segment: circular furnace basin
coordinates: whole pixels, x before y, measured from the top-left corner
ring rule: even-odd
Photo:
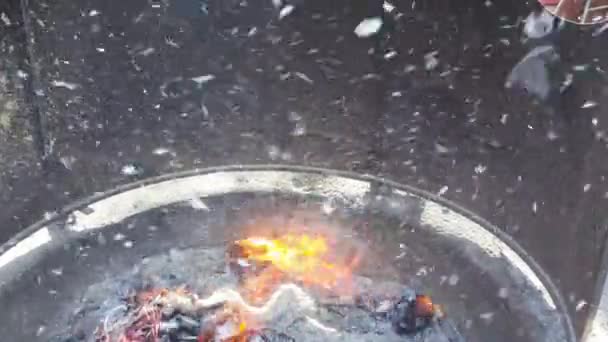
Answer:
[[[339,241],[355,241],[364,251],[356,274],[372,278],[390,279],[431,295],[466,341],[531,341],[538,342],[575,341],[573,330],[562,299],[547,276],[518,245],[489,223],[445,200],[425,192],[384,179],[344,172],[301,167],[263,166],[235,166],[200,170],[163,176],[127,185],[77,203],[54,217],[30,227],[0,248],[0,335],[4,341],[56,341],[89,311],[101,310],[103,303],[83,303],[83,297],[96,285],[118,278],[116,287],[124,286],[124,276],[145,259],[177,251],[214,248],[251,235],[275,234],[304,227],[316,232],[330,234]],[[78,337],[90,341],[91,327],[84,325]]]

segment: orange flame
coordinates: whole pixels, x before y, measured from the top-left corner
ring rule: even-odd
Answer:
[[[258,276],[247,279],[244,287],[256,294],[261,295],[269,286],[276,285],[286,279],[294,280],[307,285],[315,285],[328,289],[332,289],[345,280],[350,278],[352,265],[347,264],[343,265],[332,259],[332,254],[326,240],[320,236],[298,235],[288,234],[275,239],[256,237],[236,241],[235,244],[241,248],[244,259],[273,265]]]

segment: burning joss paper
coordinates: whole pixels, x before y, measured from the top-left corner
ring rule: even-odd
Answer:
[[[392,342],[415,341],[418,335],[424,334],[426,341],[464,341],[448,321],[440,307],[427,296],[417,293],[401,284],[385,280],[373,280],[358,274],[359,252],[350,248],[340,248],[323,237],[303,234],[288,234],[278,237],[253,237],[232,242],[226,249],[218,248],[207,250],[200,259],[210,263],[198,275],[191,274],[192,279],[199,279],[208,285],[197,292],[188,283],[181,287],[139,289],[124,299],[123,309],[107,315],[94,332],[94,342],[178,342],[185,341],[208,342],[335,341],[385,341]],[[183,251],[172,256],[176,261],[184,254],[194,261],[193,251]],[[219,277],[206,270],[226,270]],[[153,268],[155,261],[148,261],[147,266]],[[184,269],[176,265],[165,269]],[[214,276],[222,280],[214,284]]]

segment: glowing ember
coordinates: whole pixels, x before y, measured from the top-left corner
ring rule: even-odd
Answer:
[[[287,280],[300,282],[306,285],[314,285],[333,290],[338,285],[343,285],[350,279],[355,260],[339,263],[330,251],[326,239],[320,236],[298,235],[289,234],[275,239],[256,237],[236,241],[234,245],[239,247],[241,260],[270,266],[256,276],[248,279],[245,284],[246,289],[255,293],[264,292],[263,289]]]

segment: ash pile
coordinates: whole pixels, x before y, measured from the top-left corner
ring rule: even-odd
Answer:
[[[137,278],[140,284],[121,296],[116,295],[116,279],[109,279],[89,289],[82,301],[98,309],[82,314],[72,321],[71,332],[62,336],[80,334],[86,341],[103,342],[178,342],[185,341],[208,342],[359,341],[393,341],[460,342],[464,340],[446,315],[430,298],[394,281],[373,279],[355,274],[357,263],[356,253],[349,252],[338,256],[323,238],[317,237],[288,235],[276,239],[254,238],[234,242],[226,249],[221,247],[175,251],[148,259],[118,280],[122,284]]]

